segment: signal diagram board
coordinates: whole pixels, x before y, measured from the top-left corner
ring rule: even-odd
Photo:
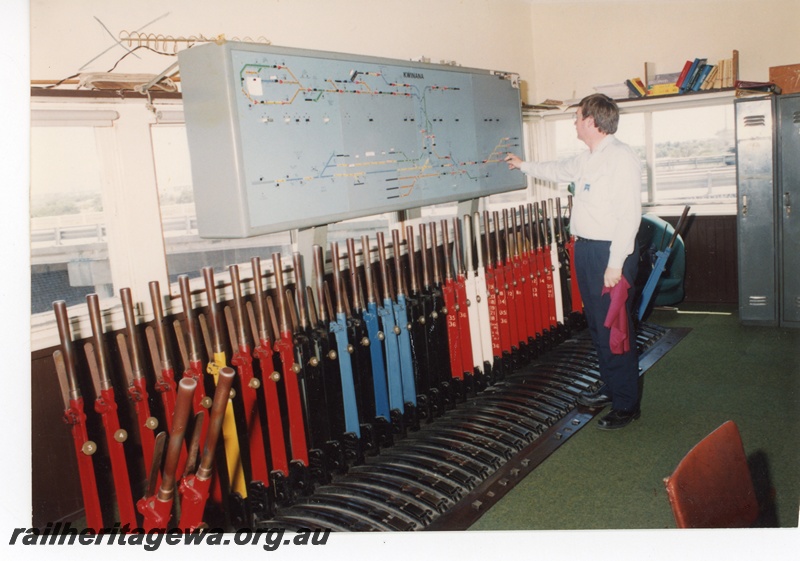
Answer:
[[[522,175],[508,170],[503,155],[520,147],[522,135],[521,103],[516,75],[450,66],[232,42],[199,45],[178,54],[199,232],[205,238],[233,238],[314,226],[355,217],[446,202],[464,200],[526,187]]]

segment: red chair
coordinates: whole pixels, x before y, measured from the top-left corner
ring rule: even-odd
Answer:
[[[692,448],[681,461],[671,476],[664,479],[667,493],[678,528],[735,528],[752,527],[759,515],[759,506],[738,428],[733,421],[727,421]]]

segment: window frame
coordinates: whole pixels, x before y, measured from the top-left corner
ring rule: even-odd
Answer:
[[[690,203],[679,199],[668,203],[654,202],[656,190],[655,179],[655,145],[653,135],[653,112],[730,105],[736,97],[735,91],[728,91],[658,97],[646,99],[617,100],[621,114],[643,114],[644,119],[645,155],[648,201],[642,203],[644,212],[667,216],[679,216],[686,204],[692,204],[692,213],[698,215],[736,215],[736,200],[720,203]],[[527,158],[543,161],[555,158],[555,140],[552,129],[548,124],[554,121],[573,119],[576,109],[572,107],[556,112],[551,110],[546,113],[531,110],[523,112],[524,119],[533,130],[534,138],[538,141],[528,147]],[[560,193],[554,184],[531,179],[537,199],[558,196]]]
[[[140,320],[150,321],[154,318],[149,298],[149,281],[157,280],[161,288],[165,314],[182,311],[177,283],[169,283],[167,252],[162,224],[152,131],[155,126],[184,124],[181,97],[153,99],[134,94],[120,98],[97,92],[69,92],[62,97],[53,92],[41,91],[31,97],[31,115],[37,126],[62,126],[66,123],[94,127],[102,178],[101,192],[107,233],[108,257],[112,272],[113,296],[100,301],[105,331],[122,329],[125,325],[118,293],[123,286],[131,289]],[[496,195],[493,202],[485,198],[388,213],[387,231],[411,225],[418,231],[418,224],[446,220],[452,225],[452,217],[509,204],[510,200],[526,201],[533,191],[529,188]],[[331,227],[327,225],[301,230],[288,230],[292,250],[311,256],[311,243],[320,243],[329,250],[329,242],[320,241],[341,237],[337,232],[348,222],[372,219],[367,216]],[[60,341],[52,312],[31,313],[31,349],[37,350],[58,345]],[[68,308],[74,340],[92,334],[86,305],[77,304]],[[227,271],[219,270],[214,272],[218,282],[218,298],[232,299]],[[191,278],[190,285],[199,306],[206,303],[202,278]],[[262,267],[269,273],[272,269],[272,261],[262,260]],[[249,266],[244,268],[241,280],[246,282],[250,276]],[[136,250],[131,252],[129,240],[136,240]],[[309,257],[306,261],[306,279],[310,278],[308,271]],[[496,203],[498,197],[503,197],[504,203]]]
[[[134,94],[124,97],[85,92],[80,95],[59,95],[53,91],[31,96],[31,116],[33,126],[63,126],[66,121],[83,126],[94,126],[100,150],[103,206],[107,222],[109,259],[115,296],[101,301],[106,331],[124,328],[124,319],[117,295],[121,287],[127,287],[140,299],[139,314],[145,322],[153,319],[149,297],[149,281],[158,281],[166,301],[165,314],[180,310],[179,295],[169,280],[150,127],[160,124],[179,124],[183,122],[182,101],[179,96],[164,96],[156,99]],[[469,213],[506,207],[517,202],[544,200],[562,195],[551,185],[528,177],[527,188],[498,195],[455,203],[452,207],[441,205],[424,213],[418,207],[390,214],[389,229],[447,219]],[[574,108],[562,112],[545,114],[523,110],[523,153],[527,159],[545,160],[554,157],[554,140],[545,124],[555,119],[572,119]],[[662,99],[627,101],[620,103],[621,113],[655,111],[732,103],[734,92],[716,92]],[[53,314],[43,312],[31,316],[31,349],[35,351],[60,344]],[[86,337],[92,332],[85,304],[69,308],[74,338]],[[327,237],[327,226],[320,226],[317,232],[289,231],[293,250],[302,252],[309,240]],[[692,208],[695,214],[736,214],[734,203],[730,205],[710,204]],[[645,205],[646,210],[664,215],[679,214],[683,206],[676,205]],[[652,188],[653,153],[651,131],[647,129],[648,189]],[[222,285],[219,298],[231,298],[229,283],[224,280],[224,271],[217,271]],[[201,305],[205,301],[200,278],[191,283]],[[130,251],[129,240],[137,240],[137,251]],[[263,263],[268,271],[272,263]],[[731,209],[712,208],[725,206]]]
[[[31,126],[86,126],[95,128],[95,143],[101,168],[101,193],[114,297],[100,299],[105,330],[116,330],[125,327],[118,293],[120,288],[129,287],[135,295],[148,294],[148,282],[158,280],[162,286],[167,286],[166,261],[157,255],[165,256],[149,135],[149,125],[157,120],[157,113],[148,109],[141,95],[126,99],[81,95],[54,96],[52,92],[31,93]],[[55,346],[60,343],[54,315],[50,312],[31,314],[31,351]],[[68,309],[73,339],[86,337],[92,333],[86,305],[74,305]],[[136,240],[137,251],[130,251],[129,240]],[[152,312],[147,312],[148,306],[143,306],[145,319],[152,319]],[[164,100],[168,105],[175,100]]]

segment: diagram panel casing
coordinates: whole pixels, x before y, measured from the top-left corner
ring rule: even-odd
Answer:
[[[356,217],[484,196],[526,187],[525,179],[502,163],[506,152],[519,150],[522,136],[521,102],[516,74],[425,63],[234,42],[198,46],[178,53],[199,234],[207,238],[237,238],[320,225]]]

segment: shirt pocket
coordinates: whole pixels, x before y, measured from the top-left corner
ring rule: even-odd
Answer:
[[[589,164],[576,185],[576,196],[578,192],[586,203],[593,205],[601,204],[608,197],[609,183],[611,175],[608,164],[604,163],[597,163],[593,164]]]

